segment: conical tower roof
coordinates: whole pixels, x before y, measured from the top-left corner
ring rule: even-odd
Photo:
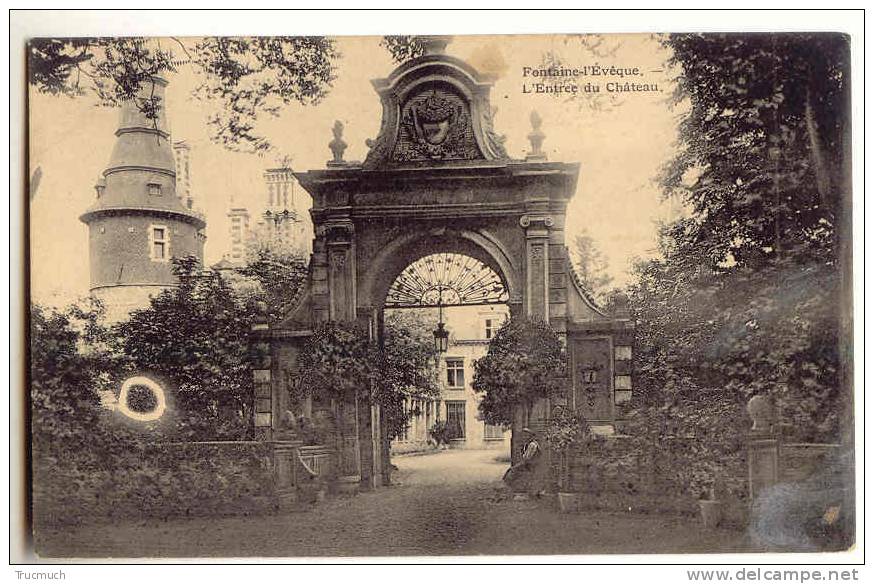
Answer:
[[[206,224],[201,216],[185,206],[176,195],[176,171],[171,139],[167,123],[165,93],[167,82],[159,77],[144,82],[136,97],[125,102],[121,108],[119,126],[115,133],[117,138],[106,169],[102,173],[106,186],[98,195],[98,200],[80,218],[85,224],[98,215],[130,212],[174,215],[202,229]],[[157,115],[153,120],[142,110],[157,106]]]

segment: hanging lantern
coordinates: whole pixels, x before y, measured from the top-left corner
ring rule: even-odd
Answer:
[[[448,349],[448,342],[449,332],[445,328],[442,320],[433,331],[435,343],[435,350],[439,353],[446,353]]]

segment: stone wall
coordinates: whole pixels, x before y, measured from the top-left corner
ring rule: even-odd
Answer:
[[[567,476],[561,478],[562,462],[556,455],[550,459],[555,484],[565,477],[568,490],[579,495],[579,509],[606,510],[641,513],[666,513],[692,515],[698,514],[698,501],[701,494],[693,492],[688,488],[689,480],[677,468],[677,450],[683,450],[685,439],[666,437],[657,449],[644,450],[633,437],[618,435],[598,439],[583,449],[569,453]],[[741,491],[723,495],[726,501],[725,524],[744,525],[747,520],[747,502]],[[739,475],[732,477],[721,477],[728,482],[743,485],[746,477]]]
[[[146,444],[130,447],[111,459],[105,459],[100,469],[71,457],[61,460],[35,458],[33,481],[35,523],[43,525],[80,523],[118,518],[173,517],[228,515],[268,512],[278,507],[277,486],[274,480],[274,459],[271,444],[262,442],[194,442],[188,443]]]

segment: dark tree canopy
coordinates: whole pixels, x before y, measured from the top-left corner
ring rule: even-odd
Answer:
[[[192,67],[200,80],[193,95],[200,100],[212,103],[207,120],[213,140],[229,149],[262,153],[272,146],[258,126],[262,116],[277,116],[283,107],[294,103],[316,105],[332,90],[338,61],[342,56],[337,49],[335,40],[327,37],[208,37],[193,39],[131,37],[127,38],[102,38],[34,39],[29,42],[28,81],[39,92],[73,97],[92,93],[101,105],[116,106],[137,96],[145,81]],[[417,37],[385,37],[381,43],[398,63],[422,54],[423,48]],[[156,119],[161,105],[158,98],[140,98],[137,105],[151,119]]]
[[[482,419],[488,424],[508,426],[512,424],[515,407],[530,408],[538,398],[560,395],[566,388],[564,374],[566,367],[566,357],[563,345],[555,331],[542,321],[511,317],[498,331],[490,342],[488,353],[476,361],[472,388],[483,395],[479,408]]]
[[[680,34],[665,38],[679,72],[675,103],[688,103],[689,109],[679,127],[679,151],[661,177],[665,195],[682,198],[691,214],[662,227],[660,237],[661,258],[639,263],[629,293],[637,325],[634,405],[641,420],[640,431],[667,432],[696,438],[696,456],[714,469],[743,464],[735,453],[749,425],[743,408],[751,395],[768,395],[776,401],[786,437],[802,441],[836,441],[852,427],[843,324],[849,299],[841,293],[849,257],[841,252],[848,228],[849,52],[847,37],[834,34],[772,34],[762,35]]]
[[[157,373],[172,384],[179,411],[181,435],[208,439],[245,439],[249,434],[252,393],[252,379],[249,360],[249,332],[254,310],[238,298],[229,284],[218,273],[201,271],[196,258],[173,259],[180,286],[163,292],[152,299],[149,307],[132,313],[129,319],[116,325],[122,352],[141,370]]]
[[[663,173],[664,194],[683,197],[695,211],[682,243],[706,250],[704,258],[712,268],[728,260],[754,268],[776,255],[816,255],[823,262],[835,261],[836,228],[849,195],[849,39],[842,34],[671,34],[666,41],[681,72],[674,97],[675,104],[688,100],[692,109],[679,126],[679,153]]]

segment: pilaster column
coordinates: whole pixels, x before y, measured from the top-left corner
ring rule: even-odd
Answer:
[[[329,320],[351,322],[357,319],[356,293],[356,271],[354,236],[354,227],[351,220],[344,219],[324,224],[321,229],[325,242],[325,249],[327,264],[328,309]]]
[[[773,404],[767,396],[758,395],[750,399],[747,406],[747,410],[753,422],[748,441],[749,500],[754,502],[762,491],[776,484],[779,479],[779,437],[776,428]]]
[[[549,243],[550,229],[555,222],[551,216],[543,214],[525,214],[520,219],[520,225],[526,230],[525,281],[525,296],[523,302],[523,310],[526,317],[537,317],[549,322]]]
[[[269,340],[269,325],[264,308],[259,302],[259,310],[251,325],[250,336],[250,348],[252,359],[252,371],[254,386],[253,420],[256,440],[268,441],[273,439],[274,419],[274,411],[271,368],[272,363]]]

